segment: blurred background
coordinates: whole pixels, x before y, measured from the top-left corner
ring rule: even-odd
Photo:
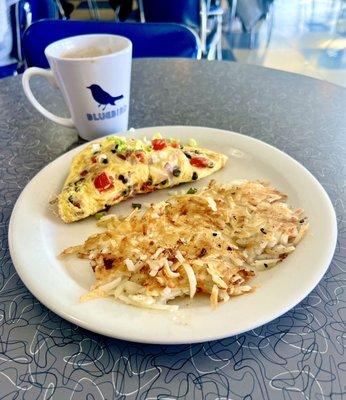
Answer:
[[[137,23],[170,22],[180,23],[188,27],[196,34],[201,51],[198,58],[233,61],[241,63],[254,64],[305,75],[335,83],[346,87],[346,0],[160,0],[0,0],[0,77],[11,76],[22,72],[26,65],[22,47],[23,33],[30,25],[41,19],[112,21],[117,24],[125,22]]]

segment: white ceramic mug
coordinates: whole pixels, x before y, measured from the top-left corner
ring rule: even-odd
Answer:
[[[51,70],[33,67],[25,70],[22,81],[25,94],[34,107],[47,118],[66,127],[76,128],[83,139],[90,140],[112,133],[126,131],[128,127],[132,52],[132,42],[124,37],[106,34],[94,34],[71,37],[50,44],[45,50],[45,54],[48,60]],[[30,78],[36,75],[46,77],[52,84],[56,84],[61,91],[71,114],[71,118],[63,118],[55,115],[42,106],[35,98],[30,87]]]

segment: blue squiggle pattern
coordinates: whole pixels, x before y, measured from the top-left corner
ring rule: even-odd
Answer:
[[[251,332],[222,340],[194,345],[168,346],[141,345],[111,339],[86,331],[63,320],[40,304],[26,289],[14,270],[8,250],[7,233],[9,219],[15,201],[26,183],[48,162],[78,144],[77,133],[58,127],[40,117],[23,98],[19,78],[0,81],[0,264],[0,399],[55,399],[59,400],[144,399],[215,399],[341,400],[346,398],[346,295],[346,246],[345,209],[346,91],[338,87],[306,78],[230,63],[157,62],[141,61],[134,64],[132,103],[132,126],[146,126],[164,124],[188,124],[220,127],[253,135],[274,145],[292,155],[310,169],[325,187],[331,197],[337,212],[339,237],[335,255],[330,268],[317,288],[295,308],[276,320]],[[64,110],[61,100],[46,86],[36,84],[42,100],[53,109]],[[205,92],[214,98],[206,108]],[[211,93],[212,88],[218,91],[217,97]]]

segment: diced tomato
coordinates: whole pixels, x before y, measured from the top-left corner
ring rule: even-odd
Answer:
[[[164,149],[167,145],[166,141],[163,139],[153,139],[151,142],[154,150],[160,150]]]
[[[108,190],[112,188],[113,188],[113,184],[105,172],[103,172],[95,178],[94,183],[95,188],[99,190],[100,192]]]
[[[170,143],[170,146],[174,148],[179,148],[179,142],[174,142]]]
[[[91,159],[92,163],[96,163],[97,161],[96,157],[95,156],[91,157]]]
[[[137,151],[136,153],[135,151],[135,156],[138,161],[142,163],[145,163],[146,160],[145,155],[143,151]]]
[[[209,160],[203,157],[198,156],[196,157],[192,157],[190,160],[190,164],[194,166],[199,168],[203,168],[208,167],[209,163]]]

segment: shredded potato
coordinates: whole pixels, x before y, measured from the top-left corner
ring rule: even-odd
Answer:
[[[81,245],[68,248],[62,252],[63,256],[74,254],[81,258],[88,258],[96,278],[96,282],[81,300],[88,300],[99,297],[112,297],[130,305],[161,310],[176,310],[177,306],[166,303],[176,298],[184,296],[194,297],[197,292],[208,294],[214,308],[221,302],[226,302],[233,296],[240,295],[253,290],[249,282],[257,270],[265,270],[275,266],[295,250],[296,246],[308,229],[308,222],[301,209],[293,210],[286,203],[286,196],[266,183],[258,181],[238,181],[226,186],[210,181],[209,186],[194,194],[185,194],[172,196],[167,200],[150,206],[144,211],[134,210],[125,219],[114,216],[102,218],[97,225],[103,227],[105,232],[91,236]]]

